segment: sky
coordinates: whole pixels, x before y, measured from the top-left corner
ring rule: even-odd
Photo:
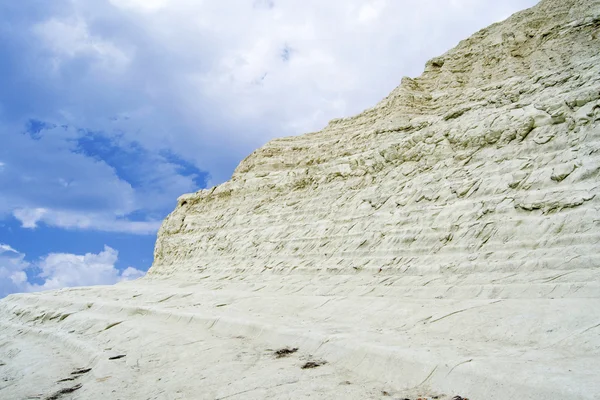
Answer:
[[[377,103],[399,84],[403,76],[419,76],[427,60],[441,54],[476,31],[537,3],[533,0],[221,0],[32,0],[0,2],[0,297],[15,293],[84,285],[110,284],[142,276],[150,268],[156,232],[165,216],[175,207],[178,196],[227,181],[240,160],[272,138],[300,134],[322,129],[330,119],[353,115]]]

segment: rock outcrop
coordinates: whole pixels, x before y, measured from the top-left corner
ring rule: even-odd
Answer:
[[[109,388],[119,387],[127,398],[193,398],[228,398],[286,398],[289,392],[333,398],[375,398],[384,392],[398,396],[458,394],[474,399],[595,399],[600,397],[600,81],[600,0],[544,0],[539,4],[476,33],[445,54],[428,62],[420,78],[404,78],[400,86],[374,107],[354,117],[331,121],[323,131],[273,141],[244,159],[228,183],[182,197],[159,231],[153,266],[144,280],[109,288],[79,289],[9,297],[0,303],[0,324],[7,336],[19,332],[42,349],[45,343],[83,351],[76,356],[99,372],[79,389],[87,398],[110,394]],[[314,356],[329,362],[313,372],[314,386],[306,390],[303,369],[282,373],[261,357],[261,349],[295,345],[300,357]],[[103,356],[106,347],[130,352],[121,374],[146,377],[153,390],[127,391],[127,385],[111,386],[100,381],[115,362]],[[249,370],[238,369],[230,346],[259,353],[252,361],[238,355]],[[0,385],[0,393],[23,394],[24,376]],[[193,382],[192,358],[196,359],[207,382]],[[196,336],[220,349],[220,353],[193,345]],[[0,346],[0,372],[11,363]],[[235,371],[224,378],[216,372],[220,367]],[[359,383],[340,386],[332,377]]]

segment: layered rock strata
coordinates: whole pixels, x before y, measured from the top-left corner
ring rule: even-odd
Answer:
[[[600,397],[600,101],[600,0],[544,0],[539,4],[476,33],[445,54],[428,62],[420,78],[404,78],[400,86],[374,107],[354,117],[331,121],[323,131],[273,141],[244,159],[228,183],[182,197],[159,231],[153,265],[146,279],[110,288],[76,289],[40,294],[11,296],[0,303],[0,327],[40,347],[79,350],[77,362],[95,366],[96,375],[79,389],[88,396],[105,396],[109,387],[100,381],[114,363],[105,357],[115,351],[136,355],[121,364],[126,377],[150,376],[152,389],[136,392],[113,375],[113,386],[135,398],[193,398],[286,398],[290,393],[327,398],[376,398],[386,393],[399,396],[436,395],[448,398],[457,394],[474,399],[595,399]],[[284,365],[267,357],[269,350],[287,346],[300,348]],[[13,371],[15,378],[0,393],[22,393],[24,377]],[[329,362],[311,372],[296,367],[314,357]],[[206,383],[194,382],[194,374],[206,374]],[[160,382],[161,372],[174,371],[170,379]],[[233,372],[221,376],[218,371],[226,366]],[[239,364],[230,352],[239,348]],[[203,372],[189,370],[195,361]]]

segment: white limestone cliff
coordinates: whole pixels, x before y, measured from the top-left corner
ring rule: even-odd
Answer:
[[[12,378],[0,386],[0,394],[25,395],[27,378],[12,366],[45,362],[52,352],[92,367],[93,379],[81,376],[80,398],[106,397],[115,389],[124,398],[279,398],[311,396],[319,398],[379,398],[385,392],[400,398],[421,395],[478,399],[600,399],[600,167],[600,0],[546,0],[474,35],[445,54],[428,62],[420,78],[404,78],[400,86],[374,107],[354,117],[331,121],[323,131],[272,141],[243,160],[228,183],[182,197],[159,231],[153,265],[146,279],[109,288],[77,289],[9,297],[0,303],[0,372]],[[268,358],[269,349],[298,346],[298,358]],[[37,359],[28,352],[10,356],[15,333],[23,345],[39,348]],[[308,372],[299,368],[303,357],[324,359],[329,363]],[[127,354],[126,361],[107,359],[115,350]],[[131,387],[141,379],[148,388]],[[43,390],[51,391],[57,374]]]

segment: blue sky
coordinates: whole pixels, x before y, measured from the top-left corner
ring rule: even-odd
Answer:
[[[174,208],[177,196],[226,181],[240,160],[269,139],[317,130],[333,118],[351,115],[376,103],[398,85],[402,77],[419,75],[427,59],[442,53],[477,30],[536,3],[532,0],[511,0],[493,3],[483,0],[331,0],[241,0],[219,1],[169,0],[30,0],[0,2],[0,297],[10,293],[80,285],[108,284],[140,276],[150,267],[156,232],[163,218]]]

